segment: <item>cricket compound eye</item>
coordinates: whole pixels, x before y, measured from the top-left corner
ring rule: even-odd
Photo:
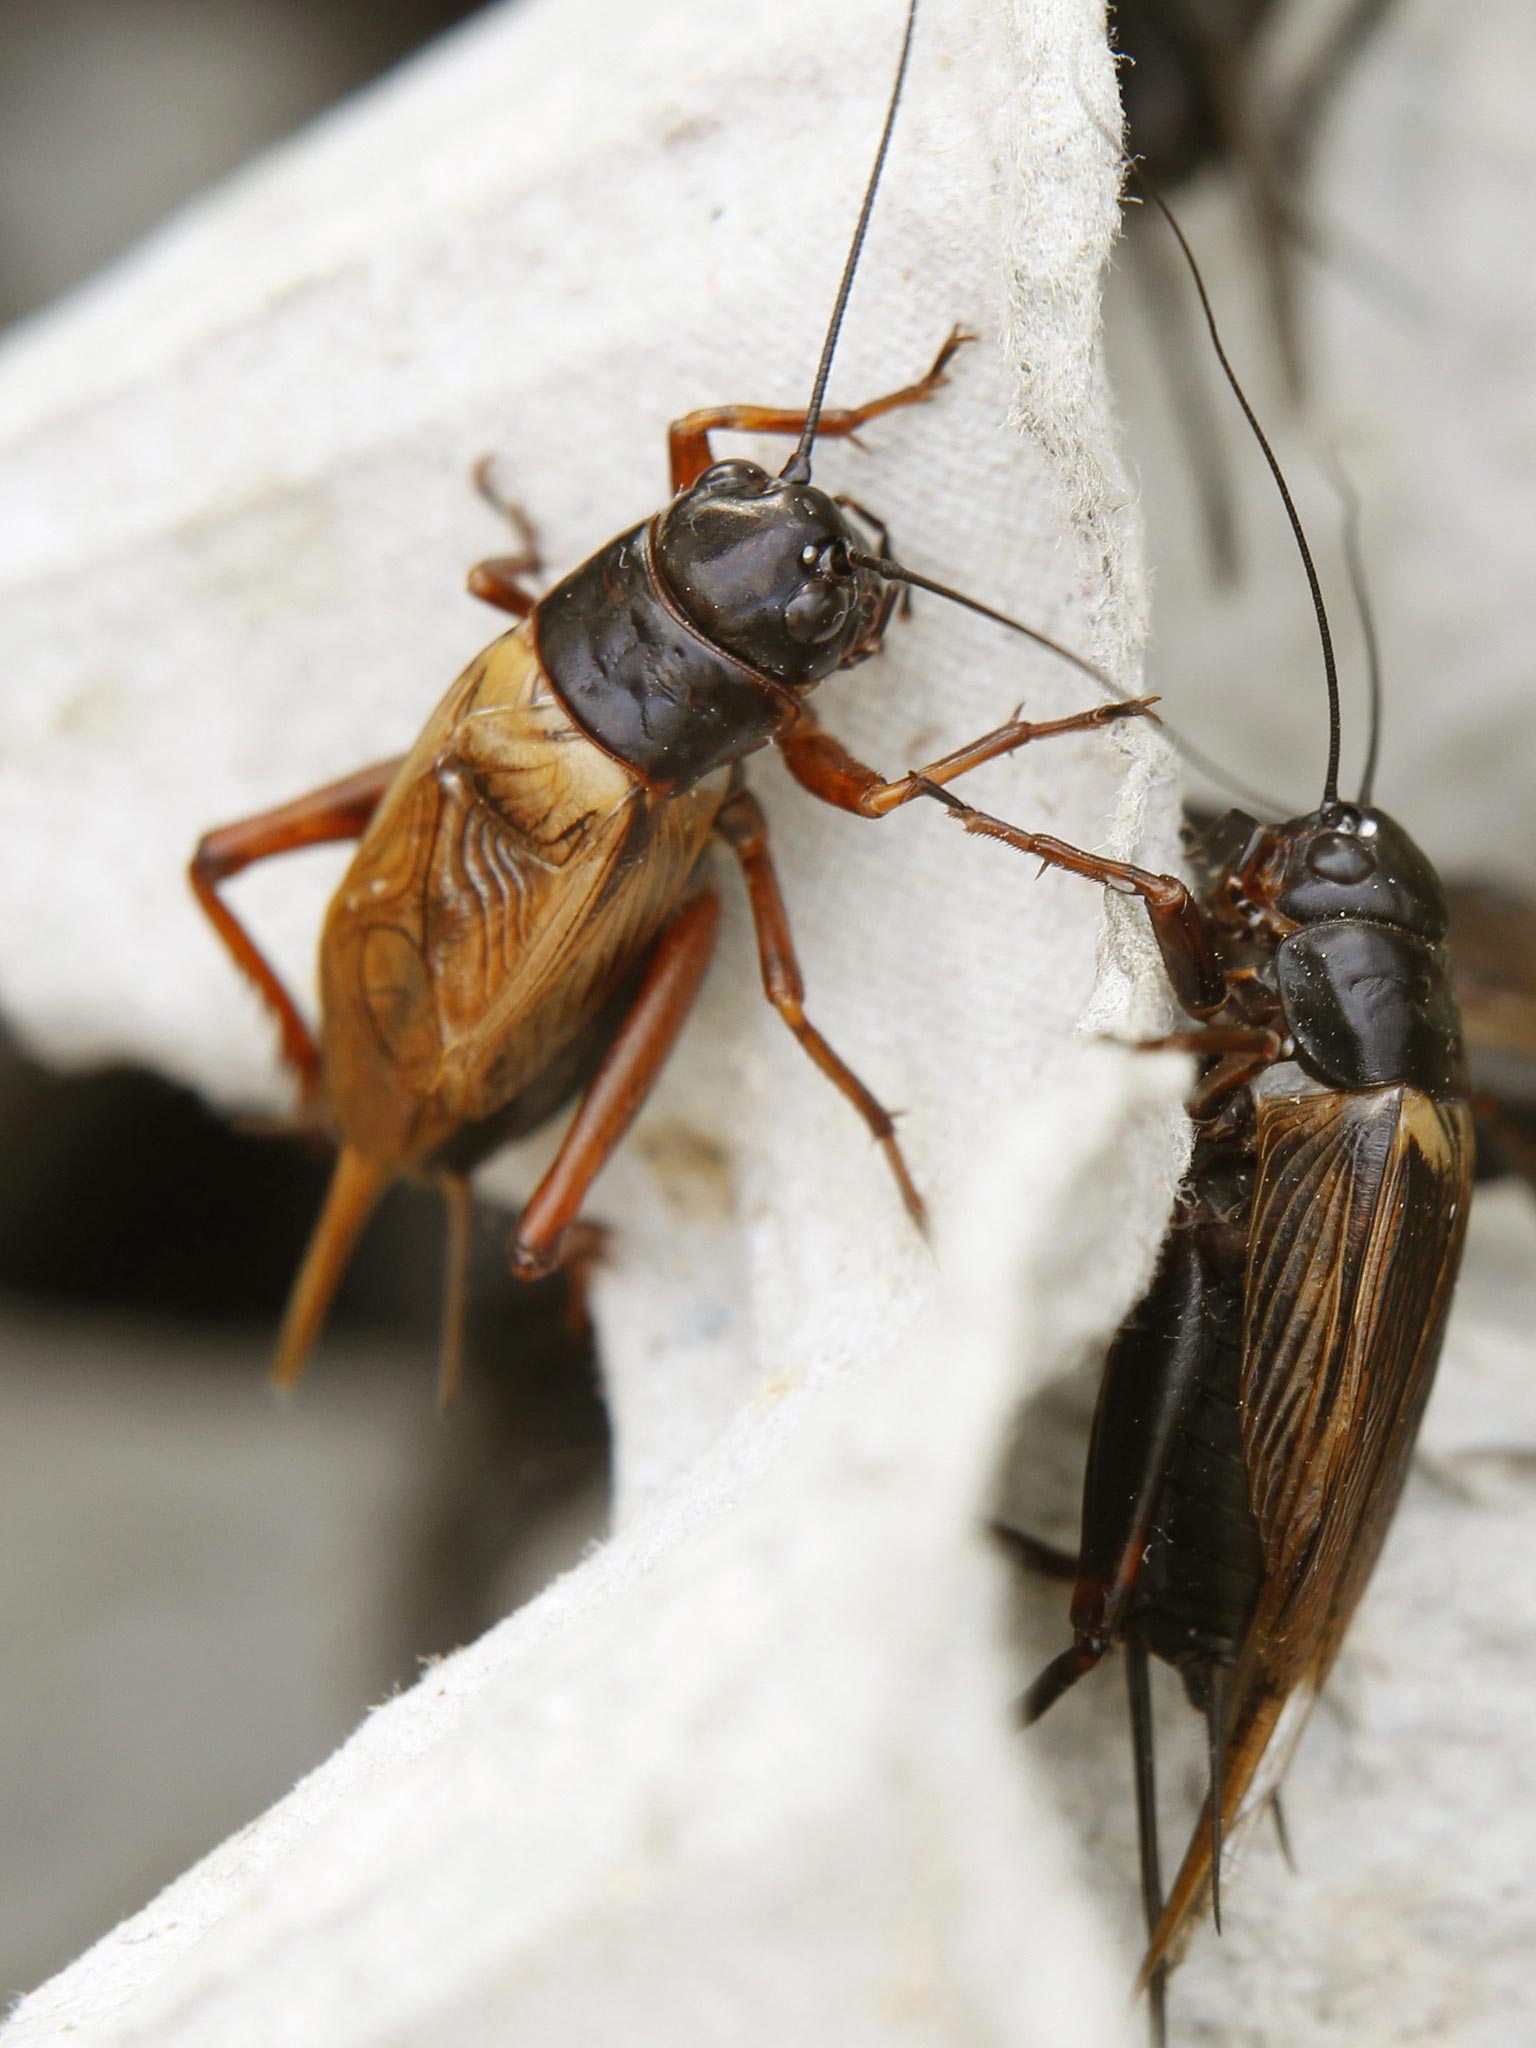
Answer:
[[[1446,934],[1448,915],[1442,886],[1430,861],[1397,821],[1385,812],[1370,806],[1338,805],[1291,822],[1279,834],[1290,850],[1274,901],[1280,912],[1302,926],[1343,918],[1368,918],[1437,942]]]
[[[772,479],[760,466],[746,459],[736,458],[717,462],[702,473],[691,488],[696,493],[733,492],[744,495],[759,492],[771,485]]]
[[[852,588],[846,580],[823,576],[804,584],[789,600],[784,613],[785,628],[791,640],[802,645],[820,645],[836,637],[847,621],[853,598]]]
[[[1347,885],[1361,882],[1374,872],[1377,864],[1373,850],[1354,833],[1323,833],[1311,842],[1306,855],[1309,870],[1321,880]]]

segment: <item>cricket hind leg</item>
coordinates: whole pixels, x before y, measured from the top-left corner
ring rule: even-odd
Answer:
[[[576,1230],[581,1210],[593,1182],[621,1140],[656,1081],[695,1000],[713,952],[718,930],[719,900],[712,888],[703,888],[682,905],[654,943],[629,1004],[585,1092],[556,1157],[530,1199],[508,1241],[508,1257],[513,1273],[522,1280],[544,1277],[587,1242]]]
[[[669,454],[673,494],[690,487],[714,460],[710,439],[712,432],[727,431],[798,437],[803,432],[808,415],[804,408],[772,408],[749,405],[727,405],[696,410],[673,422],[669,429]],[[817,440],[852,436],[869,421],[900,408],[926,402],[947,382],[947,367],[957,350],[975,337],[957,326],[951,330],[928,371],[919,380],[857,407],[822,410],[817,426]]]
[[[474,1230],[473,1171],[494,1152],[543,1125],[590,1083],[634,996],[640,976],[634,974],[623,982],[592,1020],[534,1081],[490,1116],[458,1128],[425,1165],[424,1176],[443,1196],[445,1207],[445,1260],[438,1381],[439,1407],[446,1412],[462,1392]],[[584,1341],[588,1333],[583,1292],[584,1269],[599,1257],[601,1234],[595,1226],[583,1225],[569,1233],[560,1259],[568,1292],[566,1315],[573,1341]]]
[[[1049,1663],[1025,1694],[1020,1709],[1028,1725],[1093,1669],[1134,1624],[1139,1635],[1145,1618],[1138,1618],[1159,1509],[1192,1399],[1198,1393],[1205,1355],[1225,1298],[1192,1234],[1174,1229],[1169,1236],[1151,1286],[1115,1338],[1106,1359],[1093,1421],[1083,1483],[1080,1556],[1071,1608],[1072,1644]]]
[[[298,1077],[303,1106],[313,1106],[320,1090],[319,1050],[290,993],[251,935],[220,895],[221,885],[255,863],[302,848],[360,839],[403,762],[398,756],[316,790],[289,803],[209,832],[199,842],[188,873],[196,899],[238,968],[251,981],[280,1028],[282,1058]]]

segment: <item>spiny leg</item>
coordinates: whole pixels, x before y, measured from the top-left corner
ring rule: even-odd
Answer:
[[[1043,867],[1053,867],[1097,881],[1118,893],[1139,896],[1145,903],[1162,958],[1181,1006],[1199,1019],[1216,1013],[1227,1000],[1227,979],[1204,912],[1188,887],[1176,877],[1156,873],[1087,852],[1050,836],[1029,832],[974,808],[938,785],[938,778],[927,776],[924,791],[946,805],[969,833],[989,837],[1040,860]]]
[[[1148,1652],[1134,1631],[1125,1640],[1125,1658],[1131,1730],[1137,1817],[1140,1882],[1144,1922],[1149,1941],[1162,1918],[1163,1900],[1156,1797],[1154,1729],[1152,1715]],[[1167,1967],[1159,1963],[1148,1985],[1150,2039],[1153,2048],[1166,2048],[1167,2032],[1166,2011]]]
[[[746,885],[758,943],[762,981],[766,996],[813,1062],[852,1104],[883,1151],[908,1212],[920,1229],[925,1227],[925,1211],[896,1138],[891,1116],[804,1015],[804,986],[769,845],[766,820],[755,798],[743,787],[727,800],[716,820],[716,830],[736,854]]]
[[[741,405],[727,405],[697,410],[672,423],[669,429],[669,451],[673,494],[692,485],[714,460],[709,437],[714,432],[729,431],[798,437],[806,426],[807,410]],[[920,380],[857,407],[823,410],[816,428],[818,440],[851,436],[873,419],[900,408],[925,402],[947,382],[946,369],[957,350],[975,337],[957,327],[950,332],[929,370]]]
[[[554,1160],[529,1201],[509,1239],[508,1254],[513,1274],[522,1279],[540,1278],[558,1267],[591,1185],[622,1138],[654,1084],[695,999],[714,948],[719,916],[719,898],[709,888],[693,896],[672,918],[652,947],[637,993],[585,1094]]]
[[[1306,63],[1276,126],[1276,148],[1279,161],[1293,184],[1304,179],[1310,170],[1310,160],[1331,110],[1331,103],[1371,41],[1397,6],[1399,0],[1348,0],[1335,14],[1328,32]]]
[[[303,1103],[313,1103],[319,1088],[319,1054],[313,1037],[282,980],[219,893],[220,885],[254,863],[301,848],[360,838],[400,768],[404,757],[396,757],[314,791],[287,804],[212,831],[199,842],[188,871],[192,887],[202,909],[241,972],[252,982],[280,1026],[282,1057],[298,1076]]]
[[[1101,703],[1084,711],[1051,720],[1029,721],[1016,717],[921,768],[890,779],[855,758],[843,744],[825,730],[807,706],[775,741],[792,775],[812,795],[834,807],[868,818],[879,818],[919,796],[941,794],[944,785],[975,768],[1006,755],[1033,741],[1069,733],[1092,731],[1127,718],[1149,715],[1155,697]]]

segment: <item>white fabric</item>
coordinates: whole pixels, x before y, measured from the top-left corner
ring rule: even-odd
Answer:
[[[1135,1916],[1120,1688],[1106,1676],[1023,1744],[1006,1730],[1005,1699],[1063,1628],[1059,1590],[1013,1649],[979,1531],[1015,1403],[1112,1326],[1145,1269],[1177,1162],[1176,1069],[1075,1045],[1074,1027],[1143,1024],[1164,1000],[1138,918],[918,814],[870,827],[814,806],[768,760],[752,770],[769,811],[817,1021],[890,1103],[937,1216],[936,1259],[914,1244],[862,1131],[765,1010],[733,877],[722,956],[655,1103],[597,1192],[616,1239],[596,1298],[617,1435],[619,1534],[576,1573],[385,1709],[295,1793],[20,2008],[3,2039],[120,2044],[732,2042],[1107,2044],[1122,2037]],[[237,1105],[281,1103],[269,1031],[189,907],[179,871],[196,833],[397,749],[493,625],[454,589],[502,535],[461,478],[489,447],[561,569],[658,499],[667,418],[711,400],[793,401],[806,388],[894,56],[898,6],[550,0],[492,15],[223,193],[0,355],[0,560],[12,684],[0,706],[0,845],[13,886],[0,936],[6,1014],[51,1059],[139,1055]],[[1181,2044],[1521,2039],[1531,1994],[1523,1821],[1533,1615],[1507,1560],[1531,1552],[1531,1489],[1466,1450],[1530,1441],[1530,1208],[1515,1194],[1485,1205],[1428,1439],[1440,1487],[1419,1480],[1292,1784],[1301,1879],[1255,1848],[1218,1943],[1202,1940],[1174,1990]],[[1112,223],[1110,151],[1081,113],[1114,120],[1099,8],[1079,0],[926,0],[896,144],[834,379],[833,400],[881,390],[921,368],[954,318],[979,330],[938,402],[818,457],[818,474],[885,513],[903,554],[1085,648],[1132,687],[1143,595],[1095,354],[1098,278]],[[1397,705],[1381,791],[1438,852],[1533,865],[1522,809],[1532,727],[1508,567],[1531,523],[1520,431],[1530,350],[1517,305],[1534,26],[1521,0],[1466,15],[1408,0],[1328,164],[1330,206],[1405,262],[1440,250],[1442,325],[1396,338],[1342,291],[1322,303],[1330,378],[1351,332],[1376,336],[1342,408],[1386,468],[1362,473]],[[1195,562],[1170,561],[1159,588],[1160,679],[1185,727],[1253,778],[1310,802],[1317,686],[1284,539],[1259,547],[1261,596],[1213,605]],[[882,660],[821,693],[827,721],[882,767],[923,759],[1027,699],[1044,714],[1088,701],[1078,678],[951,609],[923,599]],[[977,778],[978,795],[1019,819],[1166,863],[1171,800],[1154,743],[1136,731],[1036,749]],[[334,859],[314,855],[238,885],[300,987]],[[497,1167],[504,1191],[530,1186],[548,1139]],[[1159,528],[1183,484],[1145,457]],[[1074,1817],[1070,1838],[1042,1803],[1040,1764]],[[1168,1771],[1171,1802],[1194,1784],[1194,1748]]]
[[[872,826],[818,808],[765,760],[752,771],[771,818],[815,1019],[892,1105],[937,1221],[936,1256],[916,1241],[866,1135],[764,1006],[735,878],[720,961],[658,1097],[593,1202],[616,1236],[596,1297],[617,1437],[618,1535],[590,1562],[383,1711],[295,1793],[21,2008],[4,2038],[167,2043],[477,2041],[1112,2041],[1125,2022],[1126,1959],[1109,1959],[1007,1716],[1024,1665],[998,1626],[1002,1574],[981,1538],[993,1467],[1019,1387],[1103,1336],[1146,1269],[1176,1166],[1178,1071],[1074,1043],[1079,1017],[1145,1022],[1163,1002],[1143,932],[1087,890],[966,842],[932,808]],[[454,592],[465,565],[504,542],[463,475],[489,447],[560,568],[657,502],[667,419],[711,400],[794,401],[807,387],[896,54],[898,6],[546,3],[489,16],[179,224],[0,358],[0,547],[14,685],[3,708],[0,845],[24,881],[0,942],[8,1014],[54,1060],[136,1054],[237,1105],[282,1103],[269,1030],[189,906],[180,869],[198,832],[399,748],[494,623]],[[832,387],[833,402],[907,381],[958,319],[979,333],[938,402],[818,454],[818,477],[879,509],[904,556],[1084,648],[1134,687],[1135,557],[1095,353],[1099,272],[1114,226],[1113,123],[1101,9],[1082,1],[931,0]],[[956,609],[921,598],[884,659],[821,693],[827,720],[871,761],[900,768],[988,728],[1023,698],[1044,716],[1094,700],[1082,677]],[[976,779],[980,795],[1076,838],[1167,859],[1173,809],[1161,747],[1145,729],[1045,745]],[[239,885],[239,900],[301,987],[334,858],[295,859]],[[548,1139],[499,1166],[496,1185],[526,1190]]]

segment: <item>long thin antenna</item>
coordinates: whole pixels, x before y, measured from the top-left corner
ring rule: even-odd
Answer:
[[[898,66],[872,171],[869,178],[820,357],[804,426],[797,448],[779,475],[786,481],[807,483],[811,475],[810,453],[814,441],[833,358],[894,127],[914,32],[918,0],[910,0]]]
[[[1134,158],[1126,158],[1128,169],[1157,207],[1173,232],[1192,276],[1219,364],[1263,453],[1281,496],[1304,566],[1314,606],[1323,653],[1329,704],[1329,746],[1322,809],[1331,810],[1337,807],[1341,730],[1341,717],[1336,660],[1319,578],[1305,533],[1281,467],[1225,351],[1213,309],[1199,265],[1179,223],[1156,184]]]
[[[1094,664],[1044,633],[961,592],[911,570],[889,558],[850,549],[847,557],[854,566],[873,571],[883,579],[907,584],[953,602],[1027,638],[1070,663],[1117,699],[1121,694],[1109,677]]]
[[[1378,760],[1384,689],[1380,644],[1365,571],[1361,540],[1361,503],[1359,494],[1335,450],[1325,466],[1344,506],[1343,547],[1348,577],[1360,620],[1367,658],[1369,702],[1368,746],[1358,799],[1362,807],[1370,802]]]
[[[1232,773],[1213,757],[1190,741],[1164,718],[1162,722],[1165,734],[1177,753],[1191,766],[1210,780],[1223,785],[1243,802],[1254,807],[1256,816],[1273,819],[1281,817],[1294,807],[1280,803],[1273,796],[1260,791]]]

